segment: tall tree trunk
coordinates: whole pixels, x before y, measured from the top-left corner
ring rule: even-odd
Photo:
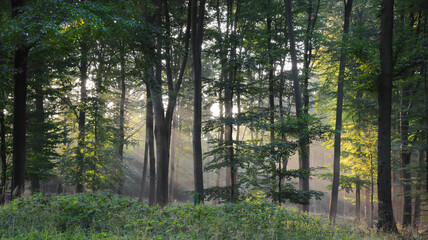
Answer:
[[[170,130],[170,126],[168,126],[168,122],[165,118],[164,108],[162,100],[162,65],[160,60],[157,60],[155,66],[155,78],[149,85],[151,93],[155,120],[155,140],[156,148],[157,166],[156,203],[162,206],[166,206],[168,199],[168,183],[169,161],[170,140],[169,136]],[[157,7],[155,19],[155,25],[158,27],[162,27],[162,0],[157,0],[156,3]],[[159,57],[162,56],[162,40],[159,36],[156,42],[156,52]]]
[[[0,108],[0,153],[1,163],[0,192],[0,205],[2,205],[5,203],[6,193],[7,170],[6,153],[6,132],[5,117],[4,108],[2,105]]]
[[[123,194],[123,180],[124,182],[123,175],[124,156],[125,134],[125,113],[126,91],[126,71],[125,67],[126,63],[125,56],[125,49],[124,42],[120,40],[120,74],[119,85],[121,89],[119,108],[119,133],[118,146],[119,168],[119,179],[117,192],[119,195]]]
[[[268,59],[268,83],[269,105],[269,122],[271,126],[270,131],[270,143],[272,144],[274,143],[275,139],[274,122],[275,124],[275,111],[274,88],[274,65],[272,42],[272,34],[271,27],[272,29],[271,6],[271,0],[267,0],[267,10],[268,14],[266,22],[267,26],[267,37]],[[281,205],[281,183],[280,181],[282,177],[278,176],[278,204]],[[281,170],[276,168],[276,164],[273,164],[274,168],[272,174],[273,179],[276,179],[277,172],[281,172]],[[272,156],[275,156],[273,144],[270,151]],[[280,169],[280,161],[278,158],[279,167]]]
[[[192,39],[193,61],[194,85],[194,109],[193,130],[192,134],[193,142],[194,178],[195,192],[203,196],[203,167],[201,135],[202,121],[202,76],[201,55],[202,51],[203,29],[203,24],[205,9],[205,0],[200,0],[198,5],[198,0],[193,0],[192,9]]]
[[[233,202],[236,197],[235,186],[235,182],[233,181],[235,173],[234,154],[234,150],[232,140],[233,142],[232,134],[233,126],[230,120],[225,125],[224,139],[227,146],[227,161],[231,167],[227,168],[226,177],[226,186],[230,186],[230,198]],[[229,86],[225,88],[225,118],[232,118],[233,98],[233,89]]]
[[[272,20],[270,15],[271,13],[271,0],[268,0],[267,3],[268,13],[267,22],[267,40],[269,69],[268,74],[268,80],[269,88],[268,86],[269,98],[269,109],[270,113],[269,120],[272,127],[270,130],[270,139],[271,143],[275,141],[275,134],[273,126],[274,122],[274,112],[275,108],[274,95],[274,63],[272,51],[273,51],[272,46],[272,30],[271,32]]]
[[[13,132],[13,165],[11,198],[21,197],[25,189],[25,178],[26,156],[26,110],[27,88],[27,78],[26,74],[27,70],[27,61],[29,49],[23,47],[19,47],[15,52],[14,69],[15,67],[14,78],[14,109]]]
[[[309,0],[308,3],[309,6],[307,10],[308,16],[308,20],[306,32],[306,36],[304,42],[304,67],[303,72],[304,76],[303,89],[303,110],[305,115],[309,115],[309,100],[310,95],[309,90],[309,79],[310,75],[312,58],[313,42],[313,37],[312,37],[315,27],[317,21],[320,4],[320,0],[317,0],[317,3],[314,14],[313,11],[313,4],[312,0]],[[303,141],[302,146],[304,148],[302,152],[304,153],[303,157],[307,158],[301,162],[306,163],[305,166],[308,170],[310,166],[310,146],[309,144],[310,140],[308,134],[301,140]],[[305,132],[308,132],[308,124],[309,123],[305,122],[304,129]],[[309,191],[309,179],[306,184]],[[310,209],[305,209],[308,211]]]
[[[425,134],[425,181],[425,190],[428,194],[428,95],[427,76],[427,66],[428,65],[424,64],[423,70],[424,74],[424,106]],[[428,17],[425,17],[425,21],[426,19]]]
[[[14,58],[14,72],[13,76],[14,82],[14,105],[13,136],[13,167],[11,187],[11,198],[17,197],[21,197],[25,189],[25,176],[26,154],[26,110],[27,88],[27,65],[28,55],[30,48],[21,44],[16,47]],[[22,8],[25,4],[26,0],[11,0],[12,14],[12,18],[16,18],[20,13],[21,15]]]
[[[336,119],[335,129],[334,146],[333,173],[333,179],[329,211],[329,220],[335,222],[337,211],[337,204],[339,184],[340,172],[341,137],[342,123],[343,95],[344,97],[343,89],[344,85],[346,61],[345,46],[342,46],[339,67],[338,87],[337,92]],[[344,1],[345,5],[345,12],[344,21],[342,42],[345,43],[348,35],[350,22],[350,18],[352,9],[353,0]]]
[[[222,90],[220,90],[219,93],[219,105],[220,111],[219,116],[221,120],[224,116],[223,109],[223,105]],[[219,135],[219,143],[220,147],[223,143],[224,139],[224,124],[221,124]],[[217,187],[219,187],[221,183],[221,177],[222,169],[220,168],[219,167],[216,171],[217,175],[216,184]],[[217,160],[220,161],[222,161],[222,159]],[[219,161],[218,163],[220,163]]]
[[[220,83],[224,83],[225,82],[226,74],[226,60],[224,56],[223,40],[222,35],[223,37],[222,31],[220,13],[221,13],[220,6],[220,0],[216,0],[216,14],[217,26],[217,30],[219,33],[217,40],[219,42],[220,48],[221,69],[220,78]],[[219,119],[223,119],[224,115],[223,110],[224,104],[223,93],[223,89],[221,86],[220,89],[218,93],[219,107],[220,111],[219,114]],[[225,124],[221,123],[219,137],[219,145],[220,147],[223,143],[224,137],[224,125]],[[217,175],[216,184],[217,187],[219,187],[221,183],[221,176],[222,170],[223,169],[219,168],[216,171]],[[228,171],[229,167],[226,167],[226,174],[230,173],[230,171]],[[224,159],[219,159],[219,161],[224,161]],[[228,182],[226,179],[226,184],[228,187]],[[230,180],[230,175],[229,178]]]
[[[96,95],[98,99],[95,104],[94,123],[94,139],[95,143],[94,148],[94,156],[92,165],[93,167],[92,172],[93,170],[92,185],[92,191],[95,192],[98,188],[97,182],[98,166],[98,162],[101,157],[101,152],[103,145],[103,141],[101,137],[100,139],[100,134],[103,130],[102,125],[102,120],[104,116],[105,110],[104,111],[105,106],[105,102],[103,99],[103,75],[105,72],[105,62],[103,50],[103,46],[102,45],[97,57],[98,64],[97,73],[94,79],[95,83],[95,89]]]
[[[229,83],[225,90],[225,118],[233,118],[233,111],[232,113],[233,106],[233,89],[232,85],[235,83],[236,79],[235,71],[236,67],[236,50],[237,46],[236,37],[236,24],[232,23],[232,17],[234,14],[234,22],[236,23],[237,19],[237,15],[239,11],[239,0],[236,5],[236,12],[233,11],[234,0],[227,0],[228,30],[230,26],[233,42],[230,51],[230,55],[229,64],[233,66],[233,70],[229,70],[229,74],[227,81]],[[226,175],[226,179],[229,174],[230,183],[230,197],[231,201],[236,201],[238,197],[237,176],[237,165],[235,161],[234,155],[233,138],[233,125],[230,120],[225,127],[225,141],[228,146],[227,149],[227,159],[230,167],[228,172]]]
[[[285,0],[286,10],[286,14],[287,28],[289,36],[290,48],[290,52],[292,64],[292,72],[294,92],[296,105],[296,115],[299,120],[301,118],[302,104],[302,98],[299,80],[298,75],[297,61],[296,46],[295,42],[293,21],[292,14],[292,0]],[[305,170],[309,170],[309,163],[308,154],[306,150],[307,148],[304,141],[301,139],[298,144],[299,144],[299,169]],[[299,177],[299,189],[302,191],[309,191],[309,177]],[[301,209],[304,213],[309,211],[309,205],[302,205]]]
[[[86,147],[85,144],[86,116],[87,94],[87,87],[86,85],[88,77],[88,57],[89,47],[87,41],[88,34],[89,30],[84,33],[85,35],[80,45],[81,56],[79,69],[80,73],[80,79],[81,83],[80,88],[80,102],[79,106],[78,127],[78,136],[77,159],[76,187],[76,192],[79,193],[83,192],[83,182],[84,184],[83,176],[84,172],[85,160],[85,151]]]
[[[378,147],[378,195],[379,199],[378,212],[378,228],[383,231],[388,231],[397,232],[392,206],[391,193],[391,106],[392,90],[393,64],[392,60],[393,20],[393,0],[382,0],[381,9],[380,58],[381,68],[379,86],[378,90],[379,106]]]
[[[147,85],[146,90],[147,105],[146,108],[146,132],[148,145],[149,159],[149,167],[150,165],[149,174],[150,181],[149,204],[150,206],[154,206],[156,202],[156,163],[154,147],[154,139],[153,106],[151,98],[151,94],[149,89]]]
[[[401,147],[401,166],[403,169],[401,172],[402,181],[403,185],[403,220],[402,224],[404,227],[411,225],[412,217],[412,208],[411,185],[411,172],[406,168],[409,166],[411,158],[411,153],[409,149],[409,126],[408,111],[410,107],[408,98],[409,96],[410,86],[406,86],[402,88],[401,95],[401,105],[402,109],[400,113],[400,121]]]

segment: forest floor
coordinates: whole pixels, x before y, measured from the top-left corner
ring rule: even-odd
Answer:
[[[327,219],[299,213],[297,211],[257,201],[230,204],[208,205],[176,204],[168,206],[162,209],[150,207],[131,199],[107,193],[85,193],[87,194],[56,196],[47,198],[41,195],[34,195],[29,198],[16,200],[0,208],[0,239],[170,239],[329,239],[427,239],[417,232],[410,231],[400,235],[381,234],[363,224],[346,221],[341,221],[332,226]]]

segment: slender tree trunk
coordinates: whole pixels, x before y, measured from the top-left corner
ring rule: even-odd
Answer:
[[[103,96],[102,90],[103,86],[103,77],[105,64],[102,46],[101,49],[98,53],[98,63],[97,74],[95,78],[95,89],[96,95],[98,99],[95,104],[94,109],[95,113],[94,114],[94,139],[95,143],[94,148],[94,154],[92,166],[93,166],[92,183],[92,191],[94,192],[98,189],[97,182],[98,166],[97,168],[98,160],[101,158],[102,140],[100,137],[100,133],[102,130],[101,121],[104,116],[104,100],[102,100]]]
[[[408,99],[410,89],[408,85],[402,88],[401,95],[402,93],[401,105],[402,109],[400,113],[400,123],[401,127],[400,131],[401,137],[401,166],[403,169],[401,173],[403,185],[403,219],[402,226],[411,226],[412,216],[412,207],[411,186],[411,172],[406,168],[409,166],[411,158],[411,153],[408,148],[409,144],[409,128],[408,111],[410,107]]]
[[[423,174],[421,173],[419,173],[417,177],[418,181],[417,179],[418,183],[416,185],[416,189],[415,189],[417,192],[415,199],[414,208],[414,212],[412,222],[412,226],[416,226],[416,228],[418,224],[421,216],[421,195],[423,180]],[[424,169],[423,168],[424,151],[419,149],[418,159],[418,166],[420,169]]]
[[[33,194],[40,191],[40,165],[43,160],[43,151],[45,139],[45,136],[42,125],[44,124],[45,118],[44,106],[43,104],[44,96],[42,87],[39,83],[35,88],[36,114],[36,123],[39,128],[37,132],[39,136],[35,136],[36,140],[34,147],[34,153],[36,157],[32,167],[33,167],[31,175],[31,191]]]
[[[296,115],[299,120],[301,118],[302,102],[302,98],[299,80],[298,75],[297,61],[296,46],[295,42],[293,21],[292,14],[292,0],[285,0],[286,10],[286,14],[287,28],[289,36],[290,48],[290,52],[292,64],[292,71],[294,91],[296,106]],[[309,170],[309,160],[307,150],[304,139],[300,139],[298,145],[299,143],[299,169],[305,170]],[[309,177],[299,177],[299,189],[302,191],[309,191]],[[309,205],[302,205],[301,209],[304,213],[309,211]]]
[[[220,111],[219,116],[221,120],[224,117],[223,108],[222,90],[220,90],[219,93],[219,105]],[[224,137],[224,125],[222,124],[220,128],[219,139],[219,143],[220,147],[223,143]],[[221,172],[222,172],[221,168],[218,168],[216,171],[217,175],[216,184],[217,187],[219,187],[221,183]],[[219,161],[222,161],[222,159],[219,159]]]
[[[178,172],[179,166],[179,159],[176,155],[175,164],[175,170],[177,173],[175,174],[174,175],[174,185],[173,194],[175,194],[177,189],[178,189],[179,183],[178,179],[179,175]],[[178,135],[177,138],[178,141],[176,142],[181,142],[182,128],[181,122],[181,118],[179,118],[177,124]]]
[[[142,174],[142,178],[140,192],[138,201],[141,202],[143,202],[144,196],[145,187],[146,183],[147,173],[148,157],[148,153],[149,149],[147,129],[146,130],[146,135],[144,151],[144,156]]]
[[[146,94],[147,98],[146,115],[146,132],[148,145],[149,159],[149,175],[150,181],[149,204],[150,206],[154,206],[156,201],[156,163],[154,145],[154,141],[153,106],[150,91],[147,86]]]
[[[172,202],[174,201],[174,187],[175,181],[174,183],[175,178],[176,166],[176,154],[177,134],[177,128],[178,122],[177,124],[178,118],[177,113],[175,113],[173,119],[172,133],[171,144],[171,165],[170,174],[169,193],[169,201]]]
[[[271,126],[273,126],[274,123],[274,112],[275,108],[274,95],[274,62],[272,54],[272,33],[271,28],[272,24],[272,20],[270,16],[271,12],[270,7],[271,9],[271,0],[268,0],[267,3],[268,12],[267,23],[267,37],[268,57],[269,67],[268,76],[269,86],[268,90],[269,94],[269,109],[270,113],[269,117]],[[275,141],[275,135],[274,128],[272,127],[270,131],[270,139],[271,143]]]
[[[272,46],[272,33],[271,29],[272,25],[271,10],[271,0],[267,0],[267,8],[268,16],[266,21],[267,27],[267,37],[268,59],[268,81],[269,87],[268,85],[269,101],[269,121],[271,126],[270,131],[270,143],[273,144],[274,143],[275,139],[275,133],[274,129],[275,117],[274,83],[274,61],[272,51],[273,51]],[[278,176],[278,204],[281,205],[281,183],[280,181],[282,177]],[[272,179],[276,179],[277,172],[281,172],[280,169],[276,170],[276,164],[273,164],[274,168],[272,172]],[[275,152],[273,145],[272,145],[271,152],[272,157],[275,155],[274,150]],[[280,165],[280,161],[278,158],[278,162]]]
[[[200,194],[201,198],[203,195],[203,167],[201,135],[202,121],[202,76],[201,55],[202,51],[203,29],[203,24],[205,9],[205,0],[200,0],[198,5],[198,0],[193,0],[192,9],[192,39],[193,61],[194,85],[194,109],[193,130],[192,134],[193,142],[194,173],[195,192]]]
[[[367,188],[366,187],[364,191],[365,193],[365,219],[368,224],[370,223],[370,208],[371,210],[370,205],[370,190]],[[372,227],[371,225],[370,227]]]
[[[304,42],[304,68],[303,72],[304,76],[303,89],[303,105],[304,109],[303,110],[305,115],[309,115],[309,96],[310,98],[309,89],[309,80],[311,68],[310,69],[312,59],[313,41],[313,37],[312,37],[315,27],[317,21],[320,4],[320,0],[317,0],[317,4],[313,16],[312,15],[313,9],[313,5],[312,0],[309,0],[308,3],[309,6],[307,11],[308,15],[308,20],[306,32],[306,36]],[[306,158],[303,162],[306,163],[306,168],[309,169],[310,165],[310,146],[309,144],[310,140],[307,134],[303,139],[302,147],[304,148],[303,152],[306,154],[302,155]],[[308,132],[308,124],[309,123],[305,122],[304,129],[305,132]],[[309,190],[309,179],[307,183]],[[306,210],[309,211],[309,209]]]
[[[425,132],[425,179],[425,190],[428,194],[428,95],[427,76],[427,66],[428,65],[424,64],[424,104],[425,110],[424,108]]]
[[[0,111],[0,148],[1,168],[1,173],[0,182],[1,180],[0,187],[0,205],[2,205],[5,203],[6,191],[7,172],[6,151],[6,130],[5,119],[4,108],[5,107],[1,106]]]
[[[360,177],[358,176],[356,176],[357,180],[356,187],[356,202],[355,217],[357,221],[360,221],[361,201],[361,190]]]
[[[334,144],[333,174],[333,179],[329,211],[329,221],[335,222],[337,211],[337,204],[339,184],[340,174],[340,165],[341,143],[342,117],[343,101],[344,91],[343,93],[345,74],[346,60],[345,47],[346,46],[342,46],[339,67],[339,73],[337,94],[336,117]],[[353,0],[344,1],[345,5],[345,12],[344,21],[342,42],[346,43],[347,36],[349,31],[350,19],[352,8]]]
[[[230,200],[235,201],[237,197],[236,185],[235,178],[236,170],[236,166],[234,158],[233,135],[233,125],[230,120],[225,125],[225,131],[224,135],[225,139],[225,144],[227,145],[227,149],[226,160],[229,164],[229,166],[226,170],[226,186],[230,186]],[[227,79],[227,85],[225,89],[225,119],[232,118],[233,116],[232,107],[233,109],[233,90],[232,85],[234,81],[233,71],[229,69],[229,73]],[[231,23],[232,19],[233,5],[234,0],[227,0],[227,19],[228,17],[227,26],[227,33],[229,33],[229,29],[232,29],[232,35],[234,35],[233,31],[233,27]],[[234,64],[234,60],[236,52],[236,46],[234,43],[230,50],[230,55],[229,64]]]
[[[220,76],[220,83],[224,83],[225,82],[226,74],[225,75],[226,69],[226,60],[224,56],[223,42],[222,35],[223,37],[222,31],[220,13],[221,13],[220,6],[220,1],[218,0],[216,2],[216,11],[217,29],[219,33],[217,41],[219,42],[220,46],[221,71]],[[220,111],[219,115],[220,119],[223,119],[224,115],[223,110],[224,105],[223,92],[223,88],[221,87],[218,93],[219,105]],[[220,128],[219,139],[219,143],[220,147],[223,143],[224,137],[224,124],[222,123]],[[219,187],[221,183],[221,174],[222,170],[223,169],[219,168],[216,171],[217,175],[216,184],[217,187]],[[226,175],[230,173],[230,171],[228,171],[229,167],[226,167]],[[226,178],[226,185],[229,186]],[[225,159],[219,159],[219,161],[223,161]],[[229,178],[227,179],[230,179],[230,175]]]
[[[392,206],[391,193],[391,109],[392,87],[393,68],[392,55],[393,23],[393,0],[382,0],[381,7],[380,57],[381,69],[378,93],[379,103],[379,111],[378,144],[378,195],[379,199],[378,212],[378,228],[383,231],[397,232]]]
[[[125,113],[126,91],[126,71],[125,67],[126,63],[125,56],[125,48],[124,43],[122,40],[120,43],[120,74],[119,85],[121,89],[120,95],[119,112],[119,132],[118,147],[119,167],[120,171],[119,172],[119,179],[117,192],[119,195],[123,194],[123,180],[124,182],[123,176],[124,156],[125,134]]]
[[[81,57],[79,69],[80,73],[80,79],[81,83],[80,88],[80,101],[78,123],[78,136],[77,159],[76,182],[76,192],[79,193],[83,192],[83,187],[84,179],[83,181],[85,154],[85,145],[86,115],[87,93],[87,89],[86,85],[88,77],[88,61],[87,57],[89,51],[89,47],[87,43],[87,37],[84,37],[80,45],[81,49]],[[88,34],[87,32],[83,34]]]
[[[370,221],[369,226],[372,227],[373,227],[374,221],[374,175],[373,162],[373,158],[371,153],[370,155],[370,178],[371,186],[370,203],[370,207],[371,205],[370,212]]]
[[[226,186],[230,186],[231,190],[230,191],[230,198],[232,201],[236,198],[235,191],[235,182],[233,181],[235,172],[234,161],[234,152],[232,140],[233,141],[232,135],[233,127],[233,126],[230,120],[225,125],[225,134],[224,132],[225,143],[228,147],[227,148],[227,162],[229,162],[230,167],[225,170],[227,170],[226,175]],[[233,91],[230,87],[226,87],[225,92],[225,118],[231,118],[232,116],[232,109],[233,105],[232,101],[233,95]]]

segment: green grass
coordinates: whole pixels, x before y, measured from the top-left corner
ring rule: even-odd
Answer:
[[[288,209],[265,203],[246,202],[211,206],[205,205],[194,206],[190,204],[171,205],[162,209],[149,207],[134,200],[106,193],[90,193],[77,195],[57,196],[48,199],[40,195],[35,195],[27,199],[16,200],[5,206],[0,208],[0,238],[5,239],[329,239],[402,239],[398,236],[386,235],[378,235],[372,230],[348,223],[333,225],[323,218],[317,218]]]

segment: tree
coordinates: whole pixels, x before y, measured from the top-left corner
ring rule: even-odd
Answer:
[[[11,190],[11,198],[21,197],[25,189],[25,176],[26,154],[26,118],[27,90],[27,65],[28,56],[31,46],[24,41],[19,43],[15,50],[14,57],[14,111],[13,134],[13,169]],[[27,1],[19,0],[12,0],[12,19],[18,18],[21,14]]]
[[[379,114],[378,139],[378,186],[379,208],[378,212],[379,218],[377,227],[383,231],[397,232],[392,206],[391,191],[391,104],[393,69],[393,65],[392,56],[393,52],[392,48],[393,32],[393,0],[382,0],[381,7],[381,13],[380,17],[381,21],[380,36],[380,76],[378,88]]]
[[[341,52],[340,58],[339,75],[337,93],[336,120],[335,130],[334,145],[333,175],[333,182],[332,186],[330,203],[329,212],[329,220],[335,222],[336,215],[337,211],[337,203],[339,183],[340,169],[340,153],[342,122],[343,96],[343,88],[345,76],[346,57],[345,48],[343,45]],[[350,19],[352,8],[353,0],[344,1],[345,7],[345,11],[343,32],[343,36],[342,40],[345,44],[347,37],[349,30]]]
[[[184,43],[183,58],[179,60],[180,66],[178,70],[174,73],[176,80],[174,84],[173,74],[171,66],[171,57],[173,54],[170,43],[168,42],[171,38],[170,15],[168,1],[156,0],[156,10],[154,20],[155,27],[160,28],[165,27],[166,34],[163,36],[158,34],[155,42],[152,46],[153,52],[150,56],[155,55],[165,59],[165,68],[163,68],[162,63],[161,59],[157,59],[153,66],[153,62],[149,62],[149,76],[146,82],[151,94],[152,98],[155,125],[157,169],[156,202],[162,206],[166,206],[168,199],[168,191],[169,163],[171,131],[173,115],[177,100],[178,94],[180,90],[187,61],[190,35],[191,11],[189,10],[187,16],[187,20],[185,33],[183,39],[177,39]],[[168,96],[166,110],[163,104],[162,96]],[[166,71],[166,82],[163,78],[163,69]],[[188,8],[191,9],[190,0]],[[166,55],[162,54],[164,48]],[[167,41],[163,41],[165,36]],[[164,17],[165,21],[161,21]],[[182,16],[175,16],[179,18]],[[167,89],[166,93],[164,89]]]
[[[298,73],[297,64],[296,44],[295,42],[293,21],[292,14],[292,0],[285,0],[286,10],[287,25],[288,35],[289,33],[290,52],[292,64],[292,72],[294,92],[296,109],[296,113],[297,119],[301,119],[302,115],[301,113],[302,109],[302,100],[301,91]],[[302,138],[299,142],[299,168],[303,170],[309,170],[309,161],[307,149],[306,144]],[[299,180],[300,190],[305,191],[309,191],[309,181],[308,177],[302,176]],[[309,212],[309,205],[302,205],[302,212]]]
[[[192,42],[193,62],[194,84],[194,108],[193,131],[192,136],[193,140],[194,175],[195,192],[203,196],[203,171],[201,135],[202,119],[202,76],[201,57],[203,33],[204,26],[205,0],[201,0],[198,5],[198,1],[194,1],[192,4]]]

